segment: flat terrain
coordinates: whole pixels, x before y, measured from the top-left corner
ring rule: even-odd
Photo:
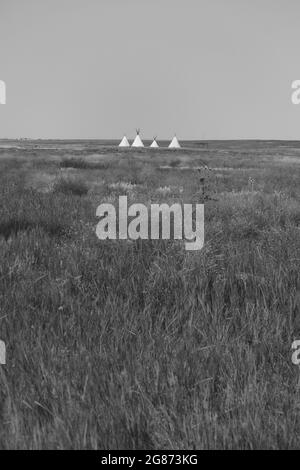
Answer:
[[[291,344],[300,334],[300,142],[245,141],[235,142],[185,142],[181,150],[156,149],[119,150],[112,141],[4,141],[0,142],[0,337],[7,345],[7,364],[0,367],[0,448],[151,449],[216,449],[300,448],[300,369],[291,362]],[[205,203],[205,246],[200,252],[186,252],[181,241],[99,241],[95,234],[97,206],[103,202],[117,203],[119,195],[127,195],[130,202]],[[196,169],[207,165],[211,171]]]

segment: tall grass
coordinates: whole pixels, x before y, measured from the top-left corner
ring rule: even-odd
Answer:
[[[299,193],[289,194],[290,182],[288,172],[279,174],[270,170],[280,183],[281,192],[250,189],[246,177],[242,191],[235,187],[235,175],[221,189],[217,202],[209,201],[205,208],[206,239],[203,251],[188,254],[179,241],[99,241],[95,236],[97,198],[71,191],[58,190],[44,194],[17,184],[2,184],[0,191],[0,337],[7,344],[7,366],[0,366],[0,412],[2,420],[0,448],[149,449],[298,448],[300,436],[298,370],[291,362],[291,342],[300,336],[299,262],[300,256],[299,221]],[[185,197],[196,189],[197,179],[193,181],[169,174],[167,184],[183,184]],[[146,180],[141,180],[132,161],[127,168],[127,181],[150,190]]]

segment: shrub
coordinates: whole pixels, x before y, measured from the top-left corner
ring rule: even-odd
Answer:
[[[172,160],[170,163],[170,166],[174,168],[180,165],[181,162],[180,159],[174,159],[176,160]]]
[[[63,168],[73,168],[84,169],[88,168],[88,162],[84,160],[81,158],[77,158],[71,157],[73,158],[64,158],[60,163],[60,167]]]
[[[56,193],[71,194],[79,196],[83,196],[87,194],[89,189],[86,183],[80,179],[68,178],[61,177],[54,183],[53,188],[53,192]]]
[[[81,158],[77,158],[71,157],[73,158],[65,158],[60,162],[59,166],[62,168],[84,169],[96,169],[105,170],[111,167],[112,166],[110,162],[105,161],[93,162],[89,162]]]

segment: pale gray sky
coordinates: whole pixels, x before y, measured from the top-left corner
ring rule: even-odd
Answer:
[[[291,104],[291,82],[300,78],[299,48],[300,42],[300,0],[0,0],[0,79],[7,83],[7,105],[0,105],[0,137],[83,138],[119,138],[125,133],[132,138],[136,127],[141,127],[142,137],[170,138],[175,131],[180,139],[273,138],[300,139],[300,107]]]

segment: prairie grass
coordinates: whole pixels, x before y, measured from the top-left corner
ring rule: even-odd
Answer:
[[[161,171],[157,170],[157,158],[143,166],[144,153],[138,160],[122,154],[119,166],[103,170],[97,191],[90,190],[86,169],[78,167],[78,180],[59,180],[52,191],[44,193],[27,185],[26,172],[18,179],[18,163],[9,166],[10,176],[1,172],[0,199],[0,337],[7,344],[7,364],[0,367],[0,448],[5,449],[274,449],[299,448],[300,430],[299,370],[291,363],[291,344],[294,339],[300,339],[300,203],[299,166],[273,166],[271,157],[262,170],[259,155],[251,161],[253,170],[249,173],[242,165],[243,159],[239,156],[240,169],[229,171],[215,181],[214,191],[218,200],[205,203],[205,246],[200,252],[188,253],[179,241],[99,241],[95,234],[97,205],[105,199],[133,191],[138,202],[149,203],[153,200],[189,202],[198,198],[199,182],[196,172]],[[211,157],[211,166],[220,164],[219,157]],[[230,167],[235,156],[229,154]]]

